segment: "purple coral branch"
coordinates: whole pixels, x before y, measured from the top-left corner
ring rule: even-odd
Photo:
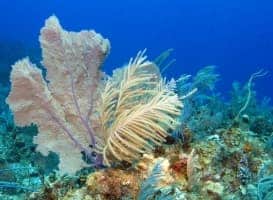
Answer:
[[[72,74],[70,70],[69,72],[71,83],[71,88],[73,101],[75,105],[76,109],[78,113],[78,115],[82,123],[86,129],[90,138],[92,146],[94,147],[92,148],[96,148],[96,141],[94,132],[90,126],[89,125],[88,120],[87,120],[84,118],[79,106],[76,96],[75,89],[75,87]]]
[[[88,121],[91,114],[93,110],[93,97],[95,90],[96,89],[98,85],[99,75],[100,75],[99,71],[96,72],[94,77],[92,79],[92,77],[89,70],[87,70],[87,73],[89,77],[89,82],[90,94],[88,99],[88,103],[89,107],[88,106],[88,111],[85,118],[86,118],[87,122]],[[83,60],[87,63],[91,62],[89,61],[92,60],[97,60],[94,58],[98,58],[100,56],[98,55],[94,55],[95,52],[93,52],[87,56],[87,54],[85,55]],[[97,44],[96,47],[98,49],[100,48]],[[91,81],[91,80],[93,81],[93,86]],[[94,63],[95,65],[97,64],[95,63]],[[92,66],[91,68],[93,68]],[[95,66],[94,68],[96,68]]]
[[[50,109],[47,105],[44,105],[43,107],[54,121],[61,127],[70,139],[74,142],[75,146],[77,146],[82,151],[86,152],[86,148],[84,148],[82,144],[78,142],[78,140],[72,135],[74,135],[64,124]]]
[[[86,120],[87,122],[93,110],[93,102],[92,93],[93,95],[95,90],[93,90],[97,87],[93,86],[95,87],[91,87],[90,96],[88,100],[89,108],[88,106],[88,111],[85,118]],[[97,86],[97,80],[96,82],[97,78],[96,76],[94,79],[94,84],[96,83]]]
[[[51,102],[49,101],[51,100],[45,101],[38,95],[35,96],[39,99],[40,99],[41,102],[45,102],[42,105],[43,108],[49,115],[53,120],[54,121],[60,126],[69,138],[73,141],[74,145],[87,155],[88,159],[93,160],[94,160],[91,155],[90,151],[81,144],[74,136],[75,134],[66,127],[65,125],[55,113],[51,111],[50,107],[47,105]]]
[[[74,133],[69,130],[59,118],[45,105],[43,107],[51,117],[64,131],[70,139],[74,142],[75,146],[81,150],[83,152],[84,152],[88,159],[92,161],[95,164],[91,166],[101,166],[103,161],[102,160],[101,156],[97,156],[96,158],[92,157],[92,156],[91,152],[80,143],[73,135],[75,135]]]

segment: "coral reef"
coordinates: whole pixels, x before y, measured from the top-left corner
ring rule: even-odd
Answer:
[[[101,71],[101,67],[110,47],[109,41],[93,31],[70,32],[63,30],[55,16],[49,18],[41,32],[40,40],[43,52],[43,64],[46,70],[46,75],[26,58],[14,64],[11,74],[11,90],[8,96],[9,87],[0,87],[0,199],[59,200],[89,200],[93,199],[106,200],[127,200],[131,199],[144,200],[164,199],[191,200],[227,200],[234,199],[267,200],[272,199],[273,171],[273,109],[267,97],[260,101],[257,97],[253,82],[258,77],[262,77],[267,74],[263,71],[252,74],[246,84],[233,83],[230,101],[226,101],[216,89],[216,83],[221,79],[214,66],[208,66],[199,70],[195,76],[183,75],[177,80],[172,79],[168,81],[160,75],[175,61],[166,62],[172,50],[165,51],[151,63],[145,55],[145,51],[141,51],[124,66],[115,70],[111,77]],[[7,100],[12,112],[4,102],[7,95]]]

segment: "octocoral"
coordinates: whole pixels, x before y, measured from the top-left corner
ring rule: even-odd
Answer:
[[[59,23],[57,18],[53,16],[48,19],[44,28],[42,28],[40,39],[43,56],[43,63],[46,68],[46,80],[44,80],[41,70],[33,64],[27,58],[19,61],[13,65],[11,75],[11,92],[6,100],[14,114],[16,124],[20,126],[25,126],[33,123],[37,125],[40,133],[34,138],[34,143],[38,144],[37,150],[46,156],[51,151],[56,152],[60,158],[60,163],[59,167],[65,172],[73,172],[87,165],[81,158],[84,151],[88,156],[91,150],[87,147],[91,144],[95,145],[95,136],[93,128],[90,124],[92,105],[96,95],[94,93],[101,76],[99,69],[103,61],[109,50],[109,42],[93,31],[81,31],[80,33],[70,32],[63,30]]]
[[[164,142],[168,132],[176,128],[177,118],[180,114],[182,104],[175,93],[169,89],[161,77],[157,66],[153,63],[146,60],[145,52],[140,52],[135,59],[131,59],[128,65],[121,69],[115,71],[113,77],[108,77],[99,70],[110,49],[109,41],[93,31],[70,32],[63,30],[57,19],[54,15],[48,19],[41,31],[40,41],[43,55],[43,64],[46,69],[46,78],[45,80],[40,69],[30,62],[28,58],[19,61],[13,65],[11,76],[12,87],[7,102],[14,113],[16,125],[25,126],[33,123],[38,126],[39,134],[34,138],[34,142],[38,145],[36,149],[46,156],[51,151],[56,152],[60,158],[59,167],[63,173],[72,173],[88,165],[82,158],[84,156],[98,166],[103,164],[110,165],[116,162],[126,161],[130,163],[137,159],[144,153],[152,150],[155,145],[159,145]]]

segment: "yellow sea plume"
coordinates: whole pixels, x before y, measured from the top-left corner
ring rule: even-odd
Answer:
[[[130,163],[139,158],[141,154],[151,151],[155,145],[160,145],[164,142],[166,137],[171,130],[175,129],[178,123],[177,118],[180,114],[182,104],[175,93],[169,89],[160,76],[159,69],[154,63],[147,61],[143,51],[138,53],[137,57],[131,60],[127,66],[114,72],[113,76],[106,81],[105,87],[101,93],[101,101],[98,110],[101,114],[100,118],[101,124],[101,131],[106,143],[103,150],[104,163],[108,165],[114,161],[126,161]]]

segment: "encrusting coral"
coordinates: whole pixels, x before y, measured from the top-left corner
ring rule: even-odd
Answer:
[[[116,162],[125,161],[131,163],[144,153],[152,150],[154,145],[159,145],[164,142],[168,132],[176,128],[178,117],[182,108],[182,104],[175,93],[169,89],[161,77],[157,66],[153,63],[146,60],[145,52],[140,52],[135,59],[131,59],[128,65],[115,71],[112,77],[108,77],[99,70],[110,49],[109,41],[93,31],[70,32],[63,30],[56,17],[52,16],[46,22],[45,26],[41,30],[40,40],[43,58],[42,62],[46,70],[46,79],[42,76],[42,71],[26,58],[19,61],[12,67],[11,78],[11,91],[8,97],[7,102],[14,114],[16,125],[25,126],[32,124],[38,125],[39,133],[34,139],[34,143],[38,144],[37,150],[46,156],[51,150],[59,155],[60,161],[59,167],[62,173],[73,173],[88,164],[82,159],[83,155],[95,165],[110,165]]]

